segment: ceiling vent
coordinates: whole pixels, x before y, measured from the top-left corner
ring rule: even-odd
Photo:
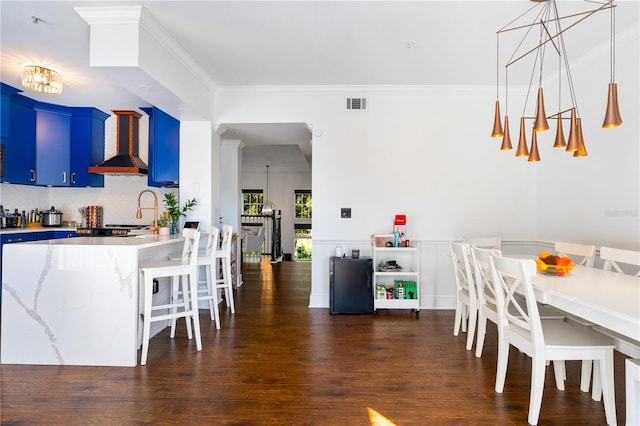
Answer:
[[[362,110],[366,109],[366,105],[367,103],[366,98],[347,98],[347,109],[350,110]]]

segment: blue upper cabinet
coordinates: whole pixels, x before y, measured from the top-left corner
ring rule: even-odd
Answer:
[[[71,148],[70,144],[71,116],[69,108],[43,103],[37,103],[35,107],[36,115],[36,185],[68,186],[71,178],[70,173],[70,154]]]
[[[179,187],[179,159],[180,137],[180,122],[156,107],[149,108],[141,108],[149,117],[148,174],[148,185],[156,187]]]
[[[105,134],[105,121],[110,115],[94,108],[73,108],[73,113],[71,119],[71,137],[70,170],[71,175],[70,182],[70,186],[99,187],[104,187],[104,175],[91,173],[88,172],[88,167],[99,163],[104,160]]]
[[[104,122],[109,115],[94,108],[85,107],[68,107],[36,101],[18,94],[18,90],[2,84],[2,142],[4,146],[4,173],[0,177],[0,181],[22,184],[54,186],[83,186],[104,187],[104,176],[88,174],[88,167],[101,161],[104,154]],[[8,122],[8,133],[4,124]]]
[[[8,139],[9,135],[10,120],[9,116],[10,104],[10,97],[20,92],[20,90],[0,82],[0,96],[1,100],[0,109],[1,118],[0,125],[0,136],[3,140]]]
[[[17,94],[10,97],[9,105],[9,134],[6,145],[4,162],[5,160],[4,175],[1,181],[22,184],[36,184],[36,146],[35,142],[36,138],[36,113],[34,109],[35,101],[21,95]],[[3,114],[7,111],[3,110]]]
[[[10,97],[20,92],[20,90],[0,82],[0,160],[0,182],[4,181],[5,169],[5,155],[9,140],[10,118],[10,112],[11,104]]]

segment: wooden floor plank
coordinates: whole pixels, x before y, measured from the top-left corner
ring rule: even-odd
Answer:
[[[309,309],[310,263],[285,262],[278,265],[274,280],[270,262],[244,263],[244,285],[235,292],[237,313],[233,315],[221,304],[221,330],[217,330],[205,311],[201,312],[203,350],[197,353],[194,342],[188,340],[182,323],[175,339],[170,339],[166,330],[151,340],[147,365],[134,368],[0,365],[0,419],[3,424],[218,424],[241,425],[368,425],[378,424],[415,425],[447,424],[526,425],[531,367],[530,358],[512,350],[504,394],[495,394],[496,328],[489,323],[483,358],[479,359],[464,348],[466,335],[453,336],[453,310],[422,310],[418,320],[410,311],[379,311],[377,315],[330,315],[326,309]],[[604,407],[579,390],[579,362],[567,363],[567,391],[556,391],[552,371],[548,368],[539,425],[605,425]],[[618,422],[624,425],[624,357],[616,353],[616,399]]]

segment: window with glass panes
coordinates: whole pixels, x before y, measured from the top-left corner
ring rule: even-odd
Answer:
[[[263,190],[259,189],[242,189],[243,201],[243,215],[260,215],[261,213],[264,200]]]
[[[295,219],[312,219],[312,198],[310,190],[295,190],[295,203],[294,201],[295,209]]]

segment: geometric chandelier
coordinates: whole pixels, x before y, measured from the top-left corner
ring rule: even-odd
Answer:
[[[556,134],[553,148],[563,148],[567,152],[573,153],[573,157],[583,157],[588,155],[585,147],[580,116],[568,58],[564,40],[564,33],[594,14],[607,9],[611,10],[610,35],[610,65],[611,79],[608,92],[608,101],[602,128],[616,127],[622,124],[618,106],[617,87],[615,80],[615,6],[612,0],[606,1],[594,9],[562,16],[558,12],[556,0],[531,0],[536,4],[527,11],[497,31],[496,90],[496,98],[492,138],[502,137],[501,150],[512,150],[509,125],[508,106],[508,78],[510,67],[522,59],[527,58],[533,61],[528,88],[520,121],[520,126],[516,157],[527,157],[529,162],[540,162],[538,147],[538,133],[549,129],[549,120],[556,120]],[[499,93],[500,87],[499,71],[500,65],[499,51],[501,35],[517,31],[524,33],[505,65],[504,92],[505,107],[504,128],[502,124]],[[557,73],[557,110],[550,115],[546,113],[543,85],[543,75],[546,54],[556,59],[551,65]],[[532,86],[536,81],[538,85],[534,108],[527,108]],[[563,120],[570,120],[569,137],[565,140],[563,128]],[[525,25],[516,23],[520,18],[534,15],[533,21]],[[531,132],[531,143],[526,142],[529,128]],[[563,84],[567,85],[563,93]],[[526,122],[532,123],[529,127]]]
[[[22,80],[23,87],[35,91],[48,94],[60,94],[62,91],[62,73],[59,71],[52,68],[30,64],[23,65]]]

